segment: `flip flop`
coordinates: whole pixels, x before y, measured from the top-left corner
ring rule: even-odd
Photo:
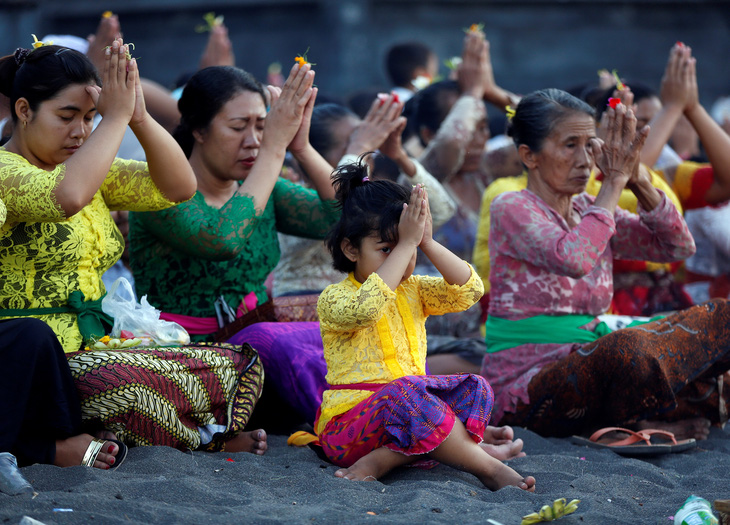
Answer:
[[[128,452],[128,447],[123,443],[115,439],[105,439],[93,438],[85,453],[81,463],[82,466],[93,467],[95,462],[105,443],[112,442],[118,446],[119,450],[115,457],[115,463],[108,470],[113,470],[119,467],[125,460]]]
[[[621,455],[630,457],[641,456],[651,456],[685,451],[696,447],[696,441],[692,439],[677,441],[673,433],[657,429],[645,429],[637,431],[619,427],[606,427],[595,432],[588,438],[574,435],[571,439],[572,443],[597,448],[609,449]],[[628,434],[625,438],[621,439],[617,436],[600,439],[609,434],[618,432]]]

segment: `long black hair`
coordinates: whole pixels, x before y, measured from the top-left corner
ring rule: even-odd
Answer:
[[[65,88],[74,84],[96,85],[101,86],[101,79],[96,69],[85,55],[75,50],[61,46],[47,45],[31,50],[19,48],[13,54],[0,58],[0,92],[9,98],[13,122],[17,122],[18,116],[15,111],[15,105],[18,99],[25,98],[31,110],[36,111],[41,103],[54,97]]]
[[[216,115],[227,102],[241,93],[247,91],[258,93],[266,105],[266,100],[262,84],[255,79],[253,75],[239,68],[228,66],[212,66],[203,69],[194,74],[188,81],[178,102],[178,108],[181,114],[180,125],[174,130],[173,135],[189,159],[195,141],[193,131],[205,129]]]
[[[347,238],[354,247],[359,248],[363,238],[377,232],[382,240],[389,242],[397,242],[397,230],[404,203],[409,203],[410,195],[406,188],[390,180],[370,180],[368,176],[368,167],[364,160],[365,154],[359,158],[357,163],[346,164],[338,168],[333,175],[333,182],[336,192],[336,198],[342,211],[341,217],[330,232],[326,241],[327,246],[332,255],[334,268],[343,272],[355,271],[355,263],[347,258],[341,248],[342,241]]]

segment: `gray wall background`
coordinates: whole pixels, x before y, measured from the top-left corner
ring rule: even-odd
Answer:
[[[267,65],[278,60],[288,69],[295,55],[310,47],[309,59],[317,64],[317,83],[322,94],[347,95],[359,89],[389,86],[382,66],[386,48],[397,41],[416,39],[429,44],[442,59],[461,53],[462,28],[476,22],[484,22],[498,84],[522,94],[541,87],[566,87],[595,80],[598,68],[616,68],[623,77],[658,87],[670,47],[677,39],[691,45],[697,60],[702,103],[709,107],[716,97],[730,93],[730,1],[602,1],[365,0],[0,0],[0,54],[6,55],[19,46],[29,47],[32,34],[65,33],[83,36],[94,32],[100,13],[108,8],[119,15],[126,41],[134,41],[142,75],[169,86],[184,71],[195,70],[207,36],[193,31],[208,10],[224,15],[233,42],[238,65],[264,80]],[[441,74],[449,72],[442,64]]]

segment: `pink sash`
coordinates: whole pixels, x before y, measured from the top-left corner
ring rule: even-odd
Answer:
[[[219,330],[218,321],[216,317],[197,317],[171,313],[167,312],[161,312],[160,319],[175,322],[179,324],[185,328],[189,334],[194,335],[213,334]],[[237,308],[236,317],[240,317],[256,308],[257,304],[257,298],[254,292],[251,292],[245,296]]]

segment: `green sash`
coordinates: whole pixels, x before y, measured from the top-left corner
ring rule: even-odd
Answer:
[[[6,309],[0,310],[0,317],[24,317],[40,315],[46,315],[58,313],[72,313],[77,315],[77,321],[79,330],[85,342],[92,338],[100,338],[106,334],[106,330],[103,325],[104,322],[112,326],[114,321],[112,317],[103,312],[101,305],[103,297],[93,301],[85,301],[85,297],[83,293],[77,290],[71,293],[66,306],[42,308],[12,309]]]
[[[597,316],[587,315],[541,315],[519,320],[509,320],[492,316],[488,317],[486,323],[486,340],[488,353],[494,353],[524,344],[546,344],[589,343],[611,332],[611,330],[605,322],[601,322],[591,331],[580,328],[594,320]],[[646,324],[646,321],[633,321],[626,328]],[[662,317],[662,316],[653,317],[649,322]]]

